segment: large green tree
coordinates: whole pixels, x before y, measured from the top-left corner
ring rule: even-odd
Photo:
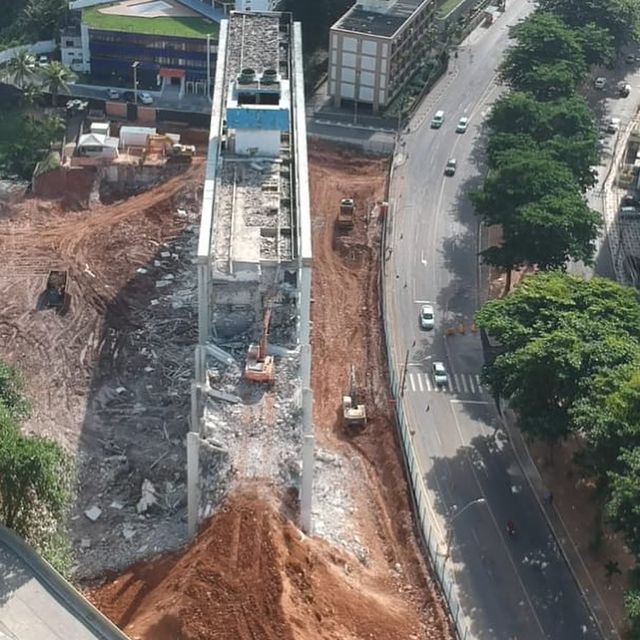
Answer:
[[[514,89],[529,92],[542,101],[571,95],[586,76],[587,66],[581,40],[560,18],[549,13],[536,12],[512,28],[511,33],[516,42],[508,51],[500,69],[501,78]]]
[[[621,471],[613,471],[609,473],[609,486],[610,496],[607,506],[607,512],[610,519],[616,528],[624,533],[626,539],[636,556],[640,556],[640,447],[622,449],[619,458]]]
[[[7,62],[5,73],[7,80],[11,81],[18,87],[22,89],[26,88],[34,77],[35,65],[35,57],[26,50],[22,50]]]
[[[502,243],[483,251],[483,259],[488,263],[504,269],[507,274],[506,290],[510,288],[510,274],[512,269],[526,265],[535,265],[543,269],[560,268],[569,260],[581,260],[589,263],[592,259],[600,222],[598,214],[589,208],[584,198],[579,192],[573,175],[568,167],[554,158],[550,153],[534,148],[505,150],[498,157],[497,166],[489,173],[481,190],[471,194],[477,213],[486,225],[501,225],[503,233]]]
[[[496,394],[509,399],[512,406],[519,411],[521,427],[528,433],[551,442],[575,429],[571,419],[576,405],[591,392],[594,381],[605,372],[632,365],[640,354],[637,341],[640,330],[640,306],[636,292],[604,279],[597,278],[587,281],[559,272],[550,272],[528,277],[506,298],[489,302],[477,313],[478,324],[500,343],[504,350],[484,372],[485,378]],[[612,406],[618,401],[612,397]]]
[[[574,27],[583,27],[589,25],[595,25],[608,31],[613,38],[616,48],[620,48],[640,35],[640,4],[635,0],[538,0],[538,4],[541,10],[551,12],[562,18],[566,23]]]

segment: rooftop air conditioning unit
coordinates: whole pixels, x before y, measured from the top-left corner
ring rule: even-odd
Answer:
[[[278,73],[275,69],[269,68],[270,69],[265,69],[262,75],[261,79],[261,83],[265,85],[269,85],[274,84],[278,81]]]
[[[238,76],[237,80],[238,84],[244,85],[252,83],[256,81],[256,73],[254,69],[250,68],[244,68]]]

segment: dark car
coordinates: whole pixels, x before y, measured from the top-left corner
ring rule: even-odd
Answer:
[[[127,102],[134,102],[134,95],[133,91],[125,91],[122,95],[122,99]]]

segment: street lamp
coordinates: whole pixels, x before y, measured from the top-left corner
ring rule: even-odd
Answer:
[[[452,525],[454,521],[473,505],[484,503],[486,502],[485,498],[481,497],[473,500],[466,504],[466,505],[450,518],[449,527],[447,532],[446,545],[445,557],[444,561],[445,565],[449,557],[453,534],[453,529]]]
[[[134,103],[137,104],[137,88],[138,84],[137,79],[137,69],[140,63],[139,61],[134,61],[131,66],[132,66],[133,72],[133,79],[134,99]]]

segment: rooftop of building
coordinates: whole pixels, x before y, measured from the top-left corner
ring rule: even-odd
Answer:
[[[340,30],[385,37],[390,37],[394,34],[407,22],[420,6],[432,0],[390,0],[386,6],[378,5],[375,10],[366,7],[362,4],[356,4],[335,23],[332,27]]]
[[[190,6],[195,0],[190,0],[189,4],[172,0],[150,0],[144,3],[137,0],[123,0],[122,2],[88,7],[82,10],[82,21],[91,28],[108,31],[154,35],[204,39],[208,34],[218,36],[219,25],[215,20],[204,17]]]
[[[238,155],[229,149],[221,154],[222,161],[218,176],[217,196],[215,206],[216,232],[211,241],[215,272],[233,274],[234,266],[245,267],[262,263],[275,264],[290,262],[295,258],[292,182],[291,176],[292,164],[289,135],[284,132],[281,136],[279,156],[274,157]],[[279,71],[278,92],[282,93],[280,104],[290,106],[288,65],[289,61],[289,34],[281,30],[281,14],[265,14],[232,12],[229,16],[224,73],[224,87],[229,88],[243,69],[253,69],[258,76],[268,68]],[[228,107],[238,105],[226,91],[223,115]],[[247,105],[248,109],[273,108],[268,105]],[[250,85],[243,85],[243,89],[256,88]]]

